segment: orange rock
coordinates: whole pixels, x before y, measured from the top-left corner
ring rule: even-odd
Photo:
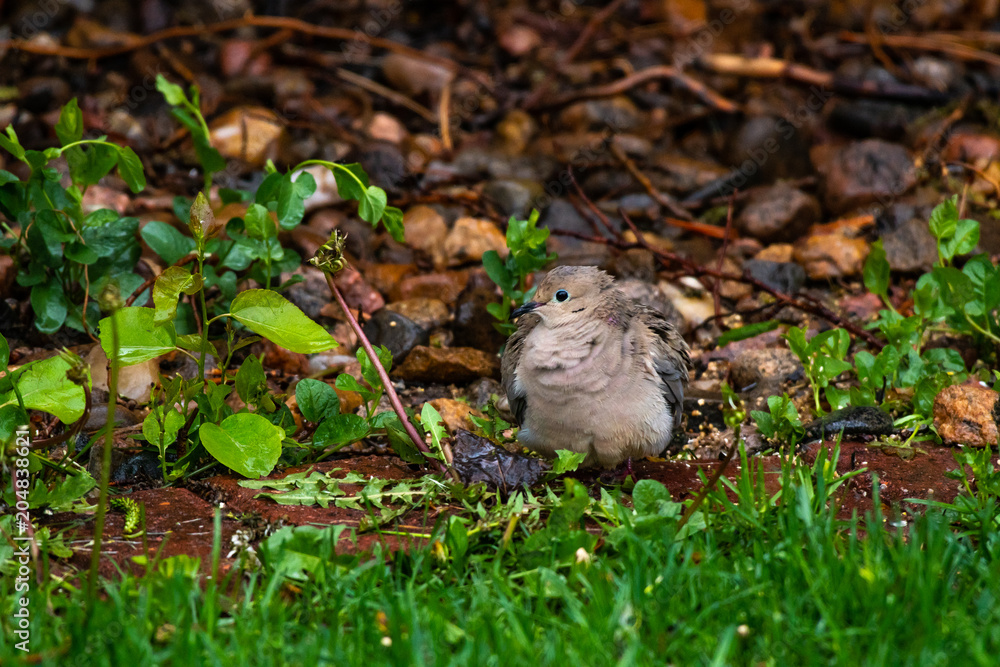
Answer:
[[[1000,394],[977,383],[969,383],[961,385],[953,385],[942,390],[935,399],[933,407],[934,425],[943,441],[950,444],[961,444],[981,447],[998,445],[997,417],[1000,416]]]

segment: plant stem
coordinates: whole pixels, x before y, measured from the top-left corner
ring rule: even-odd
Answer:
[[[206,351],[208,343],[208,334],[209,324],[204,284],[198,292],[201,312],[202,326],[201,348],[198,363],[198,372],[199,378],[204,382],[205,376],[205,367]],[[198,269],[198,275],[203,277],[204,251],[200,247],[197,259]]]
[[[393,409],[399,418],[404,428],[418,450],[422,452],[433,466],[440,472],[449,474],[455,482],[459,481],[456,472],[430,456],[431,452],[410,421],[386,371],[357,320],[352,313],[341,292],[334,282],[331,273],[325,273],[329,288],[346,316],[351,327],[357,336],[367,355],[376,369]]]
[[[109,325],[112,341],[112,354],[109,360],[109,371],[108,384],[109,390],[108,405],[101,465],[101,474],[99,482],[99,495],[95,518],[94,535],[88,586],[87,600],[92,604],[96,601],[96,590],[107,504],[109,480],[111,472],[111,453],[114,430],[115,407],[117,400],[119,365],[118,357],[120,345],[116,316],[116,311],[111,314]]]

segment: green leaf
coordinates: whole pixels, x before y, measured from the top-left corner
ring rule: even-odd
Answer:
[[[383,423],[391,448],[395,454],[408,463],[420,464],[427,462],[422,453],[418,450],[395,413],[390,413]]]
[[[425,402],[421,411],[421,424],[425,433],[430,435],[436,449],[440,451],[442,438],[447,435],[442,424],[442,418],[440,414],[430,402]]]
[[[586,458],[586,452],[575,452],[568,450],[556,450],[556,458],[553,463],[552,474],[561,474],[577,470]]]
[[[403,213],[399,208],[391,206],[386,206],[382,215],[382,221],[385,227],[395,241],[401,243],[405,242],[403,219]]]
[[[168,265],[174,264],[186,255],[193,251],[196,247],[194,239],[186,236],[173,226],[161,221],[150,221],[142,229],[140,233],[146,244]]]
[[[951,197],[934,208],[931,214],[929,222],[929,228],[932,234],[939,242],[943,239],[953,236],[956,228],[958,218],[957,201],[957,195]]]
[[[325,329],[310,319],[301,310],[278,293],[268,290],[255,289],[241,292],[231,303],[230,312],[233,318],[256,333],[291,351],[308,354],[328,350],[337,346],[336,342]]]
[[[0,370],[6,370],[9,362],[9,354],[10,350],[8,342],[4,336],[0,333]]]
[[[146,180],[141,161],[135,153],[130,147],[121,147],[119,151],[117,163],[119,174],[129,187],[133,193],[140,193],[146,186]]]
[[[241,364],[235,378],[235,387],[238,395],[246,404],[257,405],[263,395],[267,395],[267,385],[266,376],[259,358],[251,354]]]
[[[724,332],[718,339],[717,346],[722,347],[731,342],[752,338],[762,334],[776,329],[780,326],[780,322],[776,320],[768,320],[767,321],[745,325]]]
[[[64,105],[60,113],[59,119],[55,126],[55,132],[60,141],[62,146],[64,146],[81,140],[83,135],[83,125],[82,114],[78,105],[77,99],[73,98],[68,103]]]
[[[160,325],[172,321],[176,315],[178,300],[181,294],[192,295],[197,293],[202,287],[203,280],[201,275],[193,274],[186,268],[178,266],[171,266],[162,272],[155,281],[152,294],[155,310],[154,323]]]
[[[35,317],[35,326],[42,333],[50,334],[59,330],[68,315],[68,303],[59,280],[54,279],[46,283],[37,285],[32,288],[30,298]]]
[[[74,241],[67,244],[64,249],[64,254],[66,258],[74,262],[84,265],[91,265],[98,261],[100,257],[97,252],[78,241]]]
[[[293,181],[291,173],[282,178],[278,192],[276,212],[280,226],[284,229],[289,230],[301,223],[305,210],[305,200],[315,192],[317,186],[314,177],[309,173],[304,171],[299,173],[297,178]]]
[[[357,163],[342,165],[337,165],[333,172],[339,195],[344,199],[361,200],[369,184],[368,177],[361,165]]]
[[[871,249],[863,268],[863,278],[865,286],[870,292],[883,297],[887,297],[890,278],[890,267],[883,246],[882,238],[871,244]]]
[[[363,348],[359,347],[355,354],[360,364],[363,377],[375,391],[382,391],[382,381],[375,366]],[[391,353],[383,344],[374,350],[383,367],[388,372],[392,367],[392,357]]]
[[[340,413],[340,401],[335,389],[325,382],[310,378],[305,378],[296,384],[295,392],[296,400],[299,410],[304,418],[313,423],[319,423],[325,419],[334,417]]]
[[[244,218],[244,222],[247,236],[253,239],[264,240],[277,236],[277,229],[266,208],[260,204],[254,203],[248,208]]]
[[[370,400],[374,397],[374,393],[370,390],[362,386],[358,380],[352,376],[346,373],[341,373],[336,379],[335,384],[336,388],[342,391],[352,391],[360,394],[365,401]]]
[[[663,503],[671,503],[672,499],[668,490],[663,484],[655,480],[643,479],[638,481],[632,491],[633,503],[636,512],[641,515],[659,514]]]
[[[384,190],[376,186],[369,186],[365,191],[363,196],[359,199],[359,213],[360,217],[374,226],[381,219],[387,203],[387,196]]]
[[[25,156],[25,150],[21,145],[14,129],[12,125],[8,125],[6,129],[6,135],[0,134],[0,146],[5,149],[21,161],[26,161]]]
[[[239,413],[227,417],[219,425],[209,422],[203,423],[199,429],[199,433],[202,444],[219,462],[246,477],[252,478],[270,474],[281,455],[281,444],[284,432],[260,415],[248,413]]]
[[[318,448],[339,447],[353,443],[367,436],[370,431],[368,423],[364,418],[354,414],[338,414],[322,421],[317,428],[313,436],[313,445]]]
[[[963,219],[957,221],[954,233],[946,242],[940,245],[944,257],[949,261],[956,256],[969,254],[975,248],[979,241],[980,233],[980,227],[978,221],[967,219]]]
[[[16,431],[29,423],[29,418],[25,411],[23,411],[17,403],[12,391],[9,395],[0,395],[0,445],[6,445],[13,442]]]
[[[149,443],[162,451],[175,442],[178,433],[185,422],[183,415],[176,410],[157,405],[148,413],[143,422],[142,429],[143,435]],[[163,423],[163,432],[161,433],[161,419]]]
[[[99,324],[99,334],[102,348],[108,359],[115,359],[111,328],[112,317],[114,317],[119,338],[118,361],[123,365],[132,365],[153,359],[174,350],[176,346],[176,336],[173,325],[169,322],[162,326],[155,325],[155,313],[153,308],[137,307],[125,307],[115,312],[113,316],[103,318]]]
[[[67,424],[75,422],[82,416],[85,404],[84,387],[76,384],[67,377],[67,373],[71,368],[70,364],[59,355],[28,365],[17,379],[17,386],[26,408],[44,411],[54,415]]]
[[[156,81],[156,90],[160,92],[171,106],[182,106],[187,102],[187,98],[182,87],[173,83],[168,80],[161,74],[157,74]]]

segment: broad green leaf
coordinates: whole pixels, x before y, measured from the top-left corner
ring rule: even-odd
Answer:
[[[251,353],[243,362],[237,372],[234,384],[238,395],[246,404],[257,405],[262,393],[267,394],[267,383],[266,376],[259,358]]]
[[[658,514],[662,507],[661,503],[671,503],[672,499],[668,490],[662,483],[651,479],[644,479],[638,481],[632,491],[633,503],[636,512],[641,515]]]
[[[172,265],[194,250],[196,246],[195,240],[187,236],[170,224],[159,221],[151,221],[144,226],[140,232],[143,239],[149,247],[161,257],[165,263]]]
[[[82,265],[90,265],[96,263],[100,257],[97,252],[91,248],[78,241],[72,241],[65,246],[64,250],[64,254],[66,258]]]
[[[337,346],[336,342],[325,329],[307,317],[301,310],[278,293],[268,290],[255,289],[242,292],[233,299],[230,309],[232,317],[256,333],[291,351],[308,354],[328,350]]]
[[[387,196],[384,190],[376,186],[369,186],[365,191],[363,196],[359,199],[359,213],[360,217],[374,226],[381,219],[387,203]]]
[[[442,424],[442,418],[440,414],[430,402],[425,402],[421,411],[421,424],[425,432],[430,435],[434,444],[436,449],[440,449],[442,438],[447,435]]]
[[[929,228],[933,236],[940,241],[953,235],[955,231],[958,218],[957,201],[957,196],[952,196],[934,208],[931,214],[929,222]]]
[[[305,378],[296,384],[295,393],[297,405],[302,416],[310,422],[317,423],[340,414],[340,401],[335,389],[325,382],[310,378]]]
[[[336,379],[335,384],[336,388],[342,391],[352,391],[360,394],[365,401],[369,400],[374,397],[374,393],[360,384],[358,380],[352,376],[346,373],[341,373]]]
[[[15,156],[18,160],[25,161],[25,151],[20,143],[17,135],[12,125],[8,125],[6,129],[6,135],[0,134],[0,147],[2,147]]]
[[[140,193],[146,186],[146,180],[141,161],[135,153],[130,147],[124,147],[119,149],[118,160],[118,168],[119,174],[129,187],[133,193]]]
[[[277,204],[276,213],[279,223],[283,229],[289,230],[300,224],[305,212],[304,201],[316,191],[316,181],[310,173],[302,171],[293,182],[292,174],[288,174],[281,179],[277,197]]]
[[[253,478],[269,474],[273,469],[281,454],[281,444],[284,434],[282,430],[260,415],[248,413],[240,413],[229,416],[218,425],[208,422],[201,425],[199,433],[202,444],[219,462],[246,477]]]
[[[251,239],[264,240],[277,236],[277,230],[275,224],[266,208],[260,204],[254,203],[247,210],[244,219],[246,233]]]
[[[391,206],[386,206],[382,215],[382,221],[385,227],[395,241],[401,243],[405,242],[403,219],[403,213],[399,208]]]
[[[119,339],[119,346],[117,360],[123,365],[132,365],[153,359],[174,350],[176,346],[176,333],[170,321],[159,327],[155,322],[155,313],[153,308],[139,307],[126,307],[119,310],[112,316],[103,318],[99,324],[99,334],[102,348],[108,359],[115,359],[111,325],[113,316]]]
[[[17,384],[26,408],[44,411],[54,415],[67,424],[75,422],[82,416],[85,404],[84,387],[76,384],[67,378],[66,374],[71,368],[70,364],[58,355],[29,365],[18,378]]]
[[[186,267],[172,266],[162,272],[157,278],[154,284],[152,295],[154,303],[154,323],[160,325],[171,321],[175,318],[180,294],[192,295],[197,293],[202,287],[203,280],[201,275],[191,273]]]
[[[164,97],[170,106],[180,106],[185,104],[187,98],[182,87],[173,83],[168,80],[161,74],[157,74],[156,81],[156,88]]]
[[[47,283],[36,285],[32,288],[30,298],[35,317],[35,326],[40,332],[48,334],[56,332],[62,325],[68,315],[68,304],[60,281],[53,279]]]
[[[352,164],[338,165],[333,171],[339,195],[344,199],[361,200],[364,195],[369,184],[368,177],[361,165],[357,163],[350,163]]]
[[[871,250],[865,262],[863,269],[863,278],[865,286],[870,292],[883,297],[887,296],[890,277],[890,269],[883,246],[882,238],[871,244]]]
[[[83,127],[82,114],[78,105],[77,99],[73,98],[66,104],[62,108],[58,121],[55,126],[55,132],[60,141],[63,146],[79,141],[83,135]]]
[[[185,422],[183,415],[176,410],[168,408],[164,411],[164,406],[158,404],[149,413],[143,421],[142,430],[143,435],[150,444],[157,447],[162,451],[175,441],[178,433]],[[163,431],[161,435],[161,418],[163,422]]]
[[[321,421],[313,436],[313,446],[319,448],[338,447],[353,443],[367,436],[370,431],[368,423],[364,418],[354,414],[339,414]]]
[[[0,333],[0,370],[6,370],[9,360],[9,354],[10,350],[9,345],[5,337]]]
[[[29,423],[29,418],[26,412],[21,409],[17,402],[13,392],[6,394],[0,394],[0,445],[7,445],[14,441],[17,430]]]

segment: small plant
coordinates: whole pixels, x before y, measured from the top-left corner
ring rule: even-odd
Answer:
[[[807,341],[806,336],[807,328],[790,328],[783,337],[791,350],[801,360],[812,389],[816,415],[822,414],[821,401],[821,391],[834,411],[845,406],[848,399],[848,392],[831,385],[834,379],[852,368],[851,364],[845,359],[849,350],[850,340],[848,333],[842,329],[834,329],[818,334]]]
[[[804,438],[805,430],[794,405],[786,393],[781,396],[769,396],[767,400],[768,412],[755,410],[750,412],[761,435],[770,440],[786,444],[793,449]]]
[[[556,258],[556,254],[548,254],[545,246],[550,230],[537,228],[538,212],[533,209],[527,220],[519,220],[513,216],[509,219],[506,235],[506,242],[509,252],[505,260],[501,259],[496,251],[487,251],[483,257],[483,265],[488,275],[502,290],[503,298],[501,303],[487,305],[488,310],[498,321],[495,325],[501,333],[509,334],[513,332],[515,326],[508,322],[512,309],[532,299],[536,287],[528,287],[528,279],[532,273],[539,270]]]

